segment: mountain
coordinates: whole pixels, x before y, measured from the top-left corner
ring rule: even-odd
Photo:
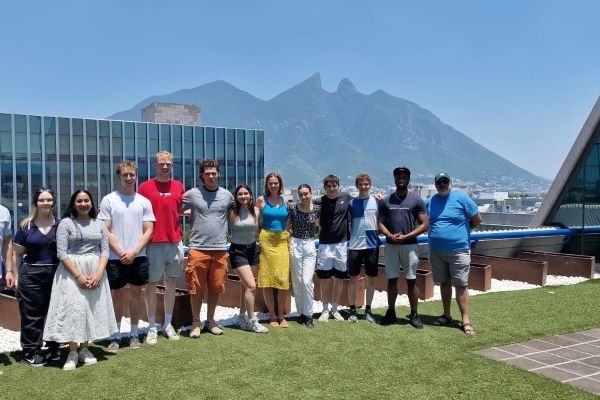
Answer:
[[[191,89],[181,90],[170,94],[148,98],[129,110],[112,115],[110,119],[139,120],[142,108],[154,101],[195,104],[202,108],[202,124],[261,129],[265,131],[265,169],[279,171],[289,185],[294,186],[303,183],[317,184],[326,174],[337,174],[345,185],[353,184],[353,178],[358,172],[367,171],[373,178],[374,186],[393,186],[392,169],[399,165],[405,165],[412,169],[412,183],[432,183],[432,176],[441,171],[446,171],[457,181],[467,182],[484,187],[526,191],[545,190],[550,182],[523,169],[482,146],[445,123],[429,111],[412,102],[391,95],[382,90],[367,94],[360,93],[349,79],[342,79],[334,93],[322,89],[320,74],[317,73],[295,86],[267,101],[261,100],[221,80]]]
[[[168,94],[150,97],[135,105],[131,109],[116,113],[108,117],[110,119],[136,121],[141,120],[141,110],[153,102],[168,102],[182,104],[193,104],[201,107],[201,124],[209,126],[239,126],[237,122],[250,113],[259,108],[265,101],[257,98],[246,92],[239,89],[224,81],[215,81],[210,83],[190,89],[184,89]]]

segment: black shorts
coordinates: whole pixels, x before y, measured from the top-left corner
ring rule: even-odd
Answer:
[[[144,257],[137,257],[134,259],[132,264],[123,264],[118,260],[109,260],[106,270],[108,278],[110,289],[113,290],[119,289],[128,284],[139,286],[147,284],[149,276],[149,265],[147,257],[143,256]]]
[[[341,271],[335,268],[332,268],[328,270],[321,270],[317,269],[316,272],[317,277],[321,279],[328,279],[332,277],[333,277],[341,279],[348,279],[348,272],[346,271]]]
[[[248,245],[241,244],[237,244],[231,243],[229,250],[229,256],[231,268],[234,269],[246,265],[254,266],[259,264],[259,248],[256,243],[246,244]]]
[[[364,265],[365,269],[365,274],[370,277],[374,277],[378,276],[379,248],[374,248],[372,249],[350,250],[349,249],[347,263],[349,276],[359,276],[361,269],[361,265]]]

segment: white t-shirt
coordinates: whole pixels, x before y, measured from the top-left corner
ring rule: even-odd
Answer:
[[[2,250],[3,242],[5,238],[12,238],[11,221],[11,216],[9,210],[5,207],[0,205],[0,265],[3,261],[2,254]]]
[[[98,215],[98,220],[111,220],[111,231],[116,237],[122,248],[127,251],[131,250],[135,247],[143,233],[143,222],[150,221],[155,221],[155,217],[153,213],[152,206],[149,200],[143,196],[136,193],[129,195],[124,195],[115,190],[103,198],[100,204],[100,211]],[[111,247],[109,260],[119,260],[120,258]],[[136,257],[146,256],[146,250],[145,247]]]

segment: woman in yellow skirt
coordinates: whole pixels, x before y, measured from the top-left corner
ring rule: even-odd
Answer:
[[[286,328],[288,324],[284,317],[288,295],[290,263],[289,256],[289,234],[286,229],[286,222],[288,214],[285,202],[282,196],[283,190],[283,182],[279,173],[271,172],[265,177],[265,195],[258,198],[256,204],[259,210],[258,227],[259,234],[260,254],[257,286],[263,289],[263,293],[270,316],[270,325],[274,327],[281,327]],[[277,310],[275,306],[275,291],[277,298]]]

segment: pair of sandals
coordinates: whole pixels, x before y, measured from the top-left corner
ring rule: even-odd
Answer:
[[[467,336],[471,337],[476,335],[476,331],[471,323],[462,323],[458,323],[460,328]],[[433,321],[433,325],[438,326],[446,326],[451,325],[453,321],[452,317],[448,317],[444,315],[442,315]]]

